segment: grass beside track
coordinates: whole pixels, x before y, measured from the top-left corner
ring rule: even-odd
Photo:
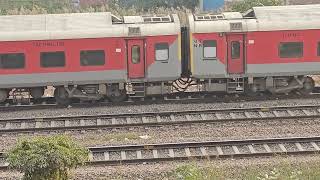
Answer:
[[[106,180],[112,179],[117,180],[137,179],[150,180],[158,179],[161,180],[226,180],[269,180],[273,179],[280,180],[316,180],[320,179],[320,155],[309,155],[307,156],[297,156],[299,157],[289,156],[285,157],[283,156],[267,158],[239,159],[235,160],[227,159],[229,160],[218,159],[210,161],[193,161],[179,162],[155,164],[135,164],[115,167],[113,166],[89,166],[81,167],[74,172],[74,179],[85,180],[89,179]],[[0,171],[0,179],[8,179],[13,180],[21,178],[22,174],[14,171],[7,170],[3,171]]]
[[[205,167],[201,167],[195,163],[192,163],[178,167],[169,175],[169,179],[186,180],[205,180],[228,179],[236,179],[259,180],[269,180],[273,179],[280,180],[298,180],[302,179],[315,180],[320,179],[320,162],[315,162],[309,163],[305,162],[296,164],[293,164],[288,161],[281,159],[279,164],[275,165],[250,166],[240,167],[227,167],[219,168],[215,167],[211,164]]]

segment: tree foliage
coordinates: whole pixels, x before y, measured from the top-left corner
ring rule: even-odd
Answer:
[[[72,6],[71,1],[69,0],[49,0],[51,1],[45,0],[13,0],[15,1],[7,0],[0,0],[0,9],[5,12],[14,9],[18,9],[22,7],[25,9],[31,10],[32,9],[36,7],[46,9],[47,12],[49,13],[53,13],[55,10],[65,8],[71,8]]]
[[[153,9],[161,7],[166,8],[180,8],[184,7],[188,9],[193,9],[193,10],[198,6],[199,2],[199,0],[156,0],[118,0],[118,2],[121,6],[130,7],[134,6],[145,11],[150,10],[148,9]]]
[[[263,6],[278,6],[283,4],[283,0],[243,0],[245,1],[234,2],[231,7],[232,11],[241,12],[245,12],[252,8],[252,7]]]
[[[41,13],[59,13],[82,12],[95,12],[104,10],[113,12],[115,10],[118,15],[121,11],[121,15],[125,15],[132,14],[132,11],[143,13],[150,12],[154,12],[159,10],[157,9],[165,9],[169,10],[173,8],[174,9],[188,9],[195,10],[199,3],[199,0],[135,0],[102,0],[96,1],[92,0],[86,3],[83,3],[81,7],[77,7],[72,4],[72,0],[17,0],[13,1],[9,0],[0,0],[0,14],[37,14],[38,10]]]
[[[65,136],[54,136],[52,137],[39,137],[29,140],[23,140],[18,143],[7,155],[7,160],[9,164],[9,167],[17,170],[24,173],[24,180],[67,180],[70,175],[70,170],[84,164],[88,159],[88,149],[82,147],[76,144],[69,138]]]

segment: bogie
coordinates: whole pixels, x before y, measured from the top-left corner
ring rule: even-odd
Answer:
[[[70,104],[71,100],[69,96],[68,91],[64,88],[66,87],[61,86],[59,87],[55,87],[54,93],[54,97],[55,97],[57,103],[62,105],[66,105]]]
[[[6,101],[7,99],[9,94],[7,90],[3,89],[0,89],[0,103],[2,103]]]
[[[38,87],[36,88],[32,88],[30,89],[30,93],[33,98],[37,100],[37,99],[41,99],[43,97],[44,93],[44,88],[42,87]]]

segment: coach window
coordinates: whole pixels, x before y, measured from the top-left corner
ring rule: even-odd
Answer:
[[[155,51],[156,61],[168,61],[169,59],[169,44],[167,43],[159,43],[155,45]]]
[[[207,59],[215,59],[217,56],[217,41],[213,40],[207,40],[203,41],[203,57]]]
[[[235,41],[231,42],[231,58],[234,59],[239,59],[240,57],[240,53],[241,55],[240,50],[241,49],[240,42],[238,41]]]
[[[319,57],[320,55],[320,42],[318,42],[317,53]]]
[[[140,62],[140,46],[132,46],[131,52],[132,54],[131,53],[132,58],[131,56],[132,60],[132,63],[135,64],[139,64]]]
[[[279,54],[280,58],[298,58],[303,57],[303,42],[281,42],[279,46]]]
[[[47,68],[60,67],[64,67],[65,65],[65,53],[61,51],[62,52],[41,52],[40,57],[41,55],[40,60],[41,67]]]
[[[12,54],[0,54],[0,68],[3,69],[23,69],[25,66],[25,55],[22,53],[16,53]]]
[[[80,54],[80,62],[81,66],[101,66],[105,65],[105,54],[104,50],[89,50],[87,51],[81,51]]]

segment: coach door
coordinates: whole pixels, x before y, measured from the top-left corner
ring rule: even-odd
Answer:
[[[231,34],[227,36],[228,52],[227,69],[229,74],[243,74],[244,72],[245,66],[244,68],[245,63],[244,54],[244,35],[238,34]]]
[[[138,40],[128,40],[127,42],[128,68],[128,77],[129,79],[133,79],[144,78],[145,76],[145,69],[144,44],[144,40],[136,39]]]

